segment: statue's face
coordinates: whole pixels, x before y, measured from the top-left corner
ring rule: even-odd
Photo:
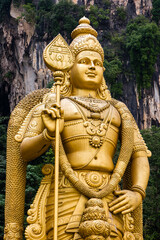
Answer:
[[[103,64],[102,59],[99,53],[92,51],[81,51],[76,57],[75,62],[71,70],[71,79],[73,86],[73,87],[81,89],[95,89],[99,88],[100,85],[103,78]]]

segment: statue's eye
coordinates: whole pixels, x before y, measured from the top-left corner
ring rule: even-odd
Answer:
[[[79,62],[79,63],[84,64],[88,63],[87,62],[85,59],[81,59]]]
[[[102,66],[101,62],[97,61],[93,64],[95,64],[95,66]]]

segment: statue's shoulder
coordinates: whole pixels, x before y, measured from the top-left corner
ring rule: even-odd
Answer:
[[[78,119],[82,118],[82,117],[78,109],[74,103],[73,101],[72,101],[68,98],[63,98],[61,101],[61,106],[64,111],[64,117],[65,121],[75,120]]]
[[[74,105],[70,97],[65,97],[61,99],[61,104],[66,107],[69,106],[70,106]]]
[[[129,118],[133,118],[133,117],[130,111],[126,105],[126,104],[118,100],[112,98],[110,101],[111,105],[117,110],[121,117],[124,115],[124,116],[128,116]]]
[[[123,109],[124,107],[124,109],[129,111],[129,110],[125,103],[121,101],[117,100],[113,98],[111,98],[110,103],[117,109]]]

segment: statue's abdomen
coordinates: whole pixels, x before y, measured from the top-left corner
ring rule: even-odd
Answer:
[[[96,140],[99,141],[97,134],[89,135],[82,119],[78,119],[76,120],[66,122],[62,135],[62,139],[65,151],[69,161],[71,164],[73,169],[81,169],[98,170],[110,172],[113,171],[114,167],[112,159],[115,152],[116,147],[118,139],[118,132],[119,134],[118,128],[110,124],[107,129],[104,136],[100,137],[101,141],[100,146],[96,145]],[[96,126],[96,121],[95,124]]]

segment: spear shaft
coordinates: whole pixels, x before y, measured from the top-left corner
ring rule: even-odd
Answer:
[[[50,70],[54,72],[53,74],[56,88],[56,101],[58,110],[60,111],[60,87],[61,83],[63,86],[64,78],[64,73],[69,70],[70,70],[73,65],[75,60],[75,56],[73,55],[71,50],[66,42],[60,34],[58,34],[46,47],[43,53],[43,55],[44,61]],[[55,140],[55,173],[54,204],[54,233],[53,240],[58,240],[58,198],[59,166],[59,154],[60,132],[60,117],[56,118]]]
[[[60,118],[57,118],[56,121],[55,138],[55,179],[54,196],[54,236],[53,240],[58,240],[58,194],[59,176],[59,152],[60,134]],[[60,106],[60,86],[64,75],[62,71],[57,71],[53,74],[56,85],[56,101],[58,106]]]

